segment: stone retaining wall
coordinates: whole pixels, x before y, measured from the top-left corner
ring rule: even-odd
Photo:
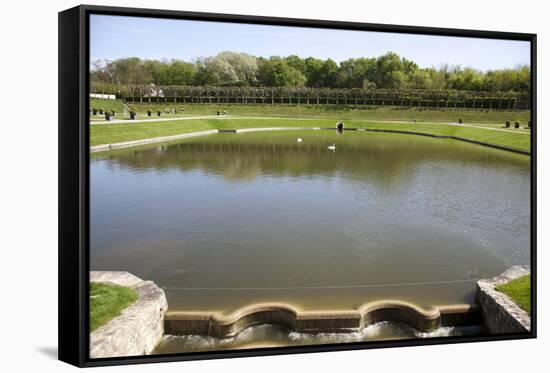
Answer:
[[[101,271],[91,271],[90,276],[90,282],[96,282],[119,285],[134,288],[138,293],[138,300],[122,311],[120,315],[114,318],[90,334],[90,358],[149,355],[164,336],[164,315],[168,307],[164,291],[151,281],[145,281],[127,272]]]
[[[482,309],[482,325],[485,332],[493,334],[500,334],[524,332],[531,332],[531,322],[529,314],[518,306],[512,299],[505,294],[495,290],[496,286],[506,283],[512,280],[525,275],[529,275],[530,271],[528,266],[513,266],[502,274],[490,279],[482,279],[477,282],[477,289],[476,298]]]
[[[90,334],[90,358],[125,356],[132,356],[150,354],[162,338],[164,333],[176,335],[193,334],[225,338],[236,335],[250,326],[269,323],[279,325],[301,332],[332,332],[357,330],[381,321],[393,321],[405,323],[420,331],[427,331],[443,326],[478,325],[481,321],[485,330],[490,333],[530,332],[530,316],[517,306],[508,296],[495,290],[496,286],[529,273],[528,266],[514,266],[501,275],[489,280],[478,280],[477,299],[479,305],[464,304],[422,308],[409,303],[392,300],[368,303],[356,310],[332,312],[303,312],[287,304],[268,303],[256,304],[242,308],[230,315],[205,312],[186,312],[174,311],[166,313],[168,307],[164,291],[152,282],[143,280],[126,272],[112,272],[94,271],[90,273],[90,281],[115,284],[134,288],[139,294],[138,300],[113,319]]]

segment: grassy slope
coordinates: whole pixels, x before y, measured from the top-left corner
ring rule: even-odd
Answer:
[[[137,292],[133,289],[116,285],[108,285],[97,283],[90,283],[90,332],[100,327],[119,314],[124,309],[136,301],[138,297]]]
[[[120,114],[124,112],[124,106],[122,100],[117,100],[95,99],[91,99],[90,104],[90,108],[94,108],[98,109],[100,108],[104,110],[113,110],[118,114]]]
[[[178,121],[154,122],[140,122],[120,124],[97,125],[91,126],[91,145],[107,144],[140,139],[150,138],[211,129],[229,129],[263,127],[334,127],[334,120],[319,119],[313,120],[273,119],[248,119],[232,118],[230,119],[198,119]],[[346,121],[346,126],[360,128],[385,129],[416,132],[447,136],[456,136],[474,140],[526,150],[530,150],[530,136],[519,133],[497,131],[480,128],[460,127],[434,123],[384,123],[359,120]]]
[[[153,122],[137,121],[133,123],[120,124],[96,125],[90,127],[90,145],[95,145],[112,143],[171,135],[217,128],[215,123],[211,123],[207,120],[188,120],[190,121],[158,122]]]
[[[507,283],[496,287],[496,290],[508,295],[517,304],[526,311],[530,314],[531,312],[530,284],[530,276],[526,275],[518,278]]]
[[[159,110],[177,108],[180,113],[183,108],[186,115],[215,115],[217,111],[226,111],[231,115],[267,116],[284,117],[302,117],[333,118],[341,120],[357,119],[372,120],[404,120],[411,121],[415,118],[419,121],[450,122],[457,122],[460,117],[466,123],[496,123],[503,124],[508,120],[512,122],[519,121],[524,125],[530,120],[530,111],[495,111],[452,109],[424,109],[418,110],[406,108],[394,107],[342,106],[331,105],[327,106],[301,105],[241,105],[229,104],[225,105],[209,104],[181,104],[177,105],[169,104],[131,104],[140,113],[144,113],[148,110]]]
[[[433,124],[427,124],[423,123],[414,125],[410,124],[394,124],[382,123],[380,124],[367,125],[368,128],[377,129],[385,129],[402,130],[416,132],[427,133],[442,136],[454,136],[471,140],[509,147],[524,150],[530,151],[530,136],[525,134],[491,130],[480,128],[464,127]]]

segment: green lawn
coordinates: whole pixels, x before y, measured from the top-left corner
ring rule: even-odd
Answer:
[[[530,314],[531,312],[530,282],[530,275],[526,275],[518,278],[502,285],[497,286],[495,289],[509,296],[513,301]]]
[[[97,109],[110,110],[114,110],[117,114],[118,115],[123,113],[124,111],[124,105],[122,101],[123,100],[116,99],[118,100],[98,99],[91,99],[90,102],[90,109],[94,108]]]
[[[93,331],[106,323],[113,318],[121,313],[121,311],[136,301],[138,297],[137,292],[133,289],[116,285],[109,285],[97,283],[90,283],[90,331]]]
[[[292,105],[288,104],[278,105],[266,105],[258,104],[250,105],[228,104],[188,104],[160,103],[144,104],[129,104],[139,113],[146,114],[148,109],[152,111],[177,108],[179,113],[184,113],[188,115],[216,115],[217,111],[227,111],[228,115],[276,117],[294,117],[321,118],[344,120],[356,119],[369,120],[395,120],[443,122],[457,122],[459,118],[465,123],[483,123],[503,125],[507,120],[513,123],[519,120],[523,127],[530,119],[530,111],[494,111],[477,109],[428,109],[422,108],[418,109],[405,107],[383,107],[343,105]]]
[[[133,140],[158,137],[190,132],[212,129],[216,128],[216,123],[210,123],[206,120],[190,120],[188,121],[170,121],[166,122],[138,121],[132,123],[116,124],[103,124],[90,126],[90,145],[94,145],[114,143]]]
[[[530,136],[519,131],[518,133],[499,131],[479,128],[452,126],[441,124],[424,123],[416,124],[401,124],[375,123],[365,127],[375,129],[383,129],[400,130],[424,133],[442,136],[453,136],[475,141],[483,142],[517,149],[530,151]]]
[[[107,144],[133,140],[173,135],[184,133],[214,129],[229,129],[267,127],[334,127],[335,121],[331,119],[322,119],[302,120],[279,118],[281,119],[257,119],[235,118],[213,119],[198,119],[175,121],[156,122],[152,121],[138,121],[130,123],[94,125],[90,127],[90,139],[91,145]],[[349,120],[344,123],[348,127],[416,132],[444,136],[455,136],[473,140],[525,150],[530,150],[530,136],[519,131],[515,132],[506,132],[480,128],[452,126],[440,123],[386,123],[362,120]]]

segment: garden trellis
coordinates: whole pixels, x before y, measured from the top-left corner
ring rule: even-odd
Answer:
[[[283,104],[324,105],[361,105],[438,108],[458,108],[504,110],[530,110],[530,98],[529,93],[476,91],[442,90],[390,89],[361,89],[357,88],[345,89],[322,88],[251,87],[195,86],[170,86],[136,85],[121,86],[103,83],[92,83],[90,92],[101,94],[114,94],[128,103],[184,103],[207,104],[264,104],[268,105]]]

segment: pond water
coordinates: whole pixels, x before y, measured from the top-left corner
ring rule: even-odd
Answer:
[[[165,288],[170,310],[211,311],[228,314],[243,306],[259,302],[284,302],[302,310],[350,310],[375,300],[392,299],[408,301],[423,306],[474,302],[475,279],[497,275],[512,264],[530,264],[530,157],[462,142],[408,135],[360,132],[306,131],[274,131],[260,133],[218,134],[167,144],[92,154],[90,167],[91,181],[90,257],[92,270],[125,270]],[[327,149],[334,143],[336,150]]]

